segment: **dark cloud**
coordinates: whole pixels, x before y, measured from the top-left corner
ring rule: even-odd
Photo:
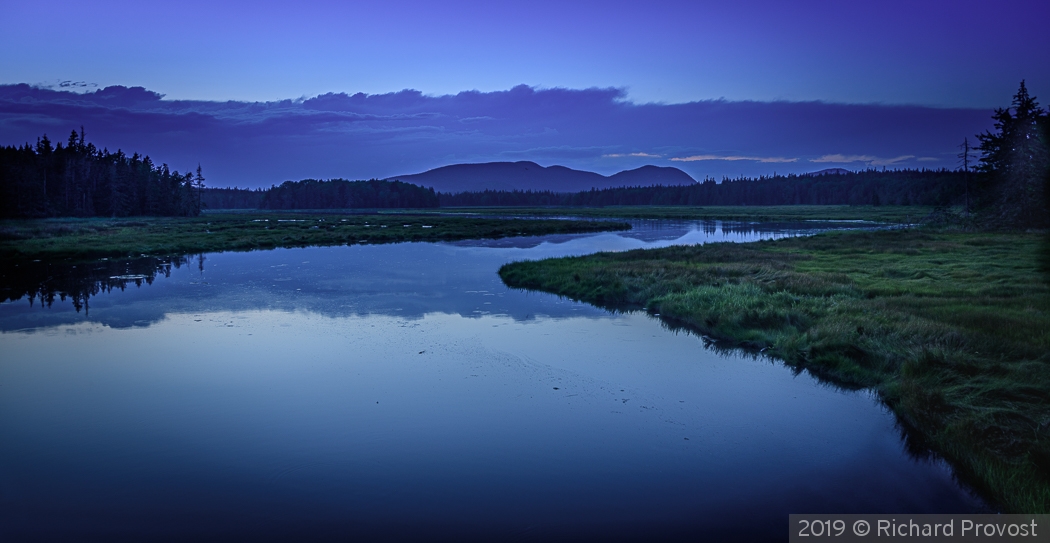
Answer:
[[[151,155],[154,160],[184,171],[202,163],[212,185],[260,186],[308,177],[381,178],[416,172],[456,162],[532,160],[609,174],[648,163],[678,166],[696,177],[814,170],[828,167],[827,157],[864,158],[845,165],[852,168],[883,164],[907,167],[954,167],[955,146],[964,138],[990,127],[989,110],[804,102],[733,102],[720,100],[675,104],[637,104],[626,101],[623,89],[538,89],[522,85],[500,92],[465,91],[454,95],[428,96],[413,90],[377,95],[330,93],[308,99],[267,102],[220,102],[164,100],[161,94],[139,87],[114,86],[83,93],[21,85],[0,85],[0,144],[32,142],[45,131],[53,140],[64,140],[69,131],[84,125],[90,140],[100,146]],[[670,160],[685,157],[781,157],[795,162],[703,159],[684,162]]]

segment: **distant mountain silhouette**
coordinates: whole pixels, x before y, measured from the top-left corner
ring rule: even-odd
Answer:
[[[613,187],[628,186],[641,186],[662,185],[666,186],[681,185],[690,185],[696,182],[692,177],[680,169],[672,167],[661,167],[649,165],[634,169],[622,171],[609,177]]]
[[[671,167],[644,166],[636,169],[623,171],[611,176],[559,166],[544,167],[530,161],[448,165],[417,174],[397,176],[388,178],[432,188],[440,192],[455,192],[497,190],[529,190],[563,192],[575,192],[615,187],[665,185],[688,185],[696,183],[693,178],[681,170]]]
[[[839,175],[851,174],[853,172],[849,170],[841,168],[829,168],[809,173],[803,175],[810,176]]]

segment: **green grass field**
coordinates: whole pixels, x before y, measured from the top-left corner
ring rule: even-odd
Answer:
[[[389,243],[413,241],[437,241],[603,231],[630,229],[627,223],[604,221],[534,220],[518,219],[513,220],[403,213],[363,214],[256,212],[210,213],[195,218],[53,219],[0,222],[0,258],[52,259],[61,258],[81,259],[147,255],[172,255],[193,253],[368,243]]]
[[[810,237],[751,243],[674,247],[507,264],[499,272],[510,287],[541,290],[612,308],[642,308],[729,345],[762,351],[843,387],[872,387],[910,429],[953,464],[960,475],[1008,512],[1050,513],[1050,289],[1040,263],[1042,235],[1027,233],[972,233],[911,229],[907,230],[831,232]]]

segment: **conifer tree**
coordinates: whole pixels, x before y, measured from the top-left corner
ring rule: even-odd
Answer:
[[[196,190],[196,214],[199,215],[202,209],[202,204],[201,196],[204,186],[205,177],[203,176],[201,167],[199,163],[193,180],[193,184]]]
[[[1044,207],[1046,170],[1050,163],[1047,142],[1040,128],[1045,122],[1046,112],[1039,107],[1035,97],[1030,96],[1023,80],[1010,108],[998,108],[993,115],[996,132],[986,132],[977,136],[980,141],[979,149],[982,153],[979,169],[982,174],[984,194],[983,206],[993,219],[1005,225],[1024,227],[1045,227],[1050,221]]]
[[[970,189],[971,159],[973,155],[972,152],[976,150],[969,143],[968,138],[964,138],[964,142],[959,147],[964,151],[958,155],[962,164],[962,170],[964,174],[964,209],[967,214],[971,211]]]

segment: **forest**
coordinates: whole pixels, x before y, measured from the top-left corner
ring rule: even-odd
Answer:
[[[323,181],[310,179],[296,182],[288,181],[264,191],[258,203],[258,208],[277,210],[312,209],[411,208],[429,208],[438,207],[438,198],[433,190],[408,183],[375,180],[363,181],[349,181],[342,179]]]
[[[725,179],[719,183],[711,179],[691,186],[660,186],[614,188],[579,192],[529,191],[488,191],[452,193],[439,193],[432,199],[433,191],[399,182],[369,181],[348,182],[343,180],[290,182],[268,189],[204,188],[202,200],[206,209],[307,209],[413,207],[544,206],[592,207],[619,206],[836,205],[964,205],[968,191],[974,190],[974,174],[960,170],[868,170],[843,174],[774,176],[754,178]],[[422,192],[415,192],[405,187],[415,187]]]
[[[202,194],[203,209],[221,210],[226,209],[260,209],[283,210],[321,209],[435,208],[439,205],[438,197],[433,190],[407,183],[376,180],[362,181],[350,181],[342,179],[324,180],[307,179],[298,182],[288,181],[268,189],[204,188]]]
[[[663,205],[684,206],[767,205],[942,205],[962,204],[967,190],[968,173],[960,170],[867,170],[842,174],[818,175],[779,175],[754,178],[723,179],[720,183],[710,178],[693,185],[613,188],[574,193],[560,193],[548,191],[485,191],[438,195],[442,206],[589,206]]]
[[[166,164],[155,165],[148,156],[127,155],[121,151],[111,152],[86,142],[83,129],[78,133],[73,131],[65,144],[53,144],[45,134],[33,145],[0,147],[0,218],[37,218],[63,216],[89,217],[94,216],[116,217],[137,216],[196,216],[201,211],[200,190],[204,180],[199,167],[196,174],[170,171]]]

